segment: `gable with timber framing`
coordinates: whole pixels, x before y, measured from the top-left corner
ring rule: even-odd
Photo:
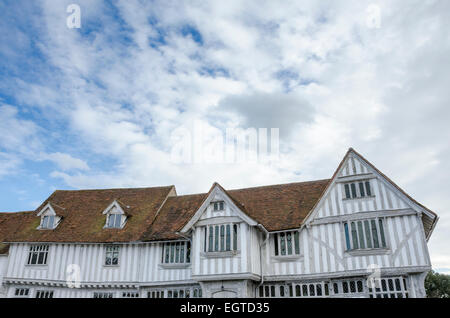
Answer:
[[[335,173],[330,183],[321,198],[305,220],[305,224],[315,219],[338,217],[349,215],[369,213],[384,214],[391,216],[398,214],[411,213],[421,214],[427,238],[431,235],[432,225],[436,222],[437,217],[434,213],[417,202],[408,195],[394,183],[363,157],[351,148],[350,148]]]
[[[207,196],[199,208],[194,215],[181,230],[182,234],[188,232],[197,222],[204,223],[214,222],[215,220],[230,219],[237,221],[243,221],[252,226],[256,226],[258,223],[241,210],[234,201],[219,184],[214,183]],[[223,209],[215,210],[214,204],[222,202]]]

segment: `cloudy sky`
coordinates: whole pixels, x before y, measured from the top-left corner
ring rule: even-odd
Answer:
[[[353,147],[419,201],[438,213],[441,219],[430,241],[431,254],[435,269],[450,271],[450,145],[450,2],[417,0],[393,1],[282,1],[197,1],[97,1],[93,0],[47,1],[10,0],[0,2],[0,211],[33,210],[55,189],[127,187],[175,184],[179,194],[206,192],[215,180],[228,188],[329,178],[349,147]],[[203,130],[224,132],[226,128],[279,128],[280,160],[270,162],[225,164],[196,162],[180,164],[172,161],[171,152],[179,140],[173,136],[178,129],[202,126]],[[81,28],[67,28],[67,5],[77,3],[81,9]]]

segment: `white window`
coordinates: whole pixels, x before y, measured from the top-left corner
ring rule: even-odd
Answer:
[[[215,201],[217,202],[213,202],[214,211],[223,211],[224,209],[224,201]]]
[[[279,256],[300,255],[299,231],[291,231],[287,232],[276,233],[273,235],[274,247],[274,256]]]
[[[119,264],[119,246],[106,246],[105,251],[105,265],[110,266],[115,266]]]
[[[121,228],[122,226],[122,214],[109,214],[107,220],[106,228]]]
[[[147,297],[150,298],[202,298],[202,290],[200,286],[188,286],[186,287],[182,287],[162,289],[152,289],[147,292]]]
[[[111,292],[94,292],[93,294],[93,298],[113,298],[113,293]]]
[[[122,298],[139,298],[139,292],[123,292],[122,294]]]
[[[53,229],[54,227],[55,220],[55,216],[51,215],[46,215],[42,217],[41,222],[41,228],[44,229]]]
[[[381,278],[374,281],[372,288],[369,288],[370,298],[408,298],[408,292],[406,279],[403,277],[394,277],[390,278]]]
[[[206,226],[204,229],[204,252],[217,252],[234,251],[238,250],[238,224],[224,224],[220,225],[216,225]]]
[[[307,298],[320,297],[324,297],[329,296],[330,292],[328,283],[324,282],[316,282],[318,283],[297,284],[293,284],[293,291],[294,297],[303,297]]]
[[[332,290],[335,295],[340,295],[344,296],[348,294],[361,294],[366,292],[365,290],[365,286],[366,284],[365,279],[349,279],[351,280],[333,281],[331,285]]]
[[[176,242],[164,243],[163,250],[162,263],[170,264],[183,263],[190,263],[190,255],[191,249],[189,241],[184,241],[182,242]]]
[[[164,298],[164,294],[165,294],[164,290],[152,290],[147,292],[147,298]]]
[[[199,287],[194,287],[193,290],[193,298],[202,298],[202,289]]]
[[[14,296],[17,297],[22,297],[22,298],[30,296],[29,295],[29,288],[17,288],[16,287]]]
[[[322,297],[326,297],[330,295],[330,290],[327,282],[323,282],[307,283],[296,283],[274,284],[265,284],[259,287],[258,296],[267,298],[280,297],[298,297],[307,298]]]
[[[38,290],[37,289],[35,298],[53,298],[53,296],[54,292],[50,290]]]
[[[369,197],[373,196],[372,193],[370,181],[359,181],[361,182],[356,182],[344,184],[345,199],[349,199],[358,198]]]
[[[31,245],[30,247],[29,254],[27,262],[28,265],[45,265],[47,264],[47,260],[49,247],[48,245]]]
[[[341,279],[337,279],[329,281],[307,282],[277,283],[266,283],[259,287],[257,297],[289,297],[304,298],[327,297],[331,296],[336,297],[359,297],[382,298],[408,298],[408,291],[405,277],[392,277],[375,279],[371,288],[367,278],[359,277],[357,278]]]
[[[344,231],[347,251],[348,250],[375,249],[380,248],[386,248],[386,242],[383,223],[383,219],[366,219],[368,220],[350,221],[344,223]]]
[[[202,296],[202,292],[200,287],[196,287],[192,288],[189,287],[185,288],[167,289],[167,298],[201,298]]]

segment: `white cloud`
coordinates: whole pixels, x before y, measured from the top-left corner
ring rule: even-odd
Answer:
[[[38,131],[38,127],[30,120],[19,119],[17,108],[10,105],[0,104],[0,149],[7,150],[13,152],[29,152],[38,148],[40,145],[39,141],[35,137],[35,135]]]
[[[0,152],[0,177],[11,174],[16,172],[22,162],[16,155]]]
[[[72,157],[71,155],[65,153],[61,153],[58,152],[54,153],[46,154],[42,155],[42,158],[53,162],[60,168],[65,171],[72,170],[89,170],[89,167],[86,162],[80,159]]]

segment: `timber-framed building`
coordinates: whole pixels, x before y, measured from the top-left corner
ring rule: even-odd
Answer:
[[[424,280],[431,266],[427,243],[438,219],[436,214],[412,198],[351,147],[330,179],[233,190],[227,190],[215,182],[207,194],[177,195],[175,186],[123,189],[56,191],[33,212],[0,213],[0,297],[93,297],[97,298],[238,297],[373,297],[378,298],[425,297]]]

